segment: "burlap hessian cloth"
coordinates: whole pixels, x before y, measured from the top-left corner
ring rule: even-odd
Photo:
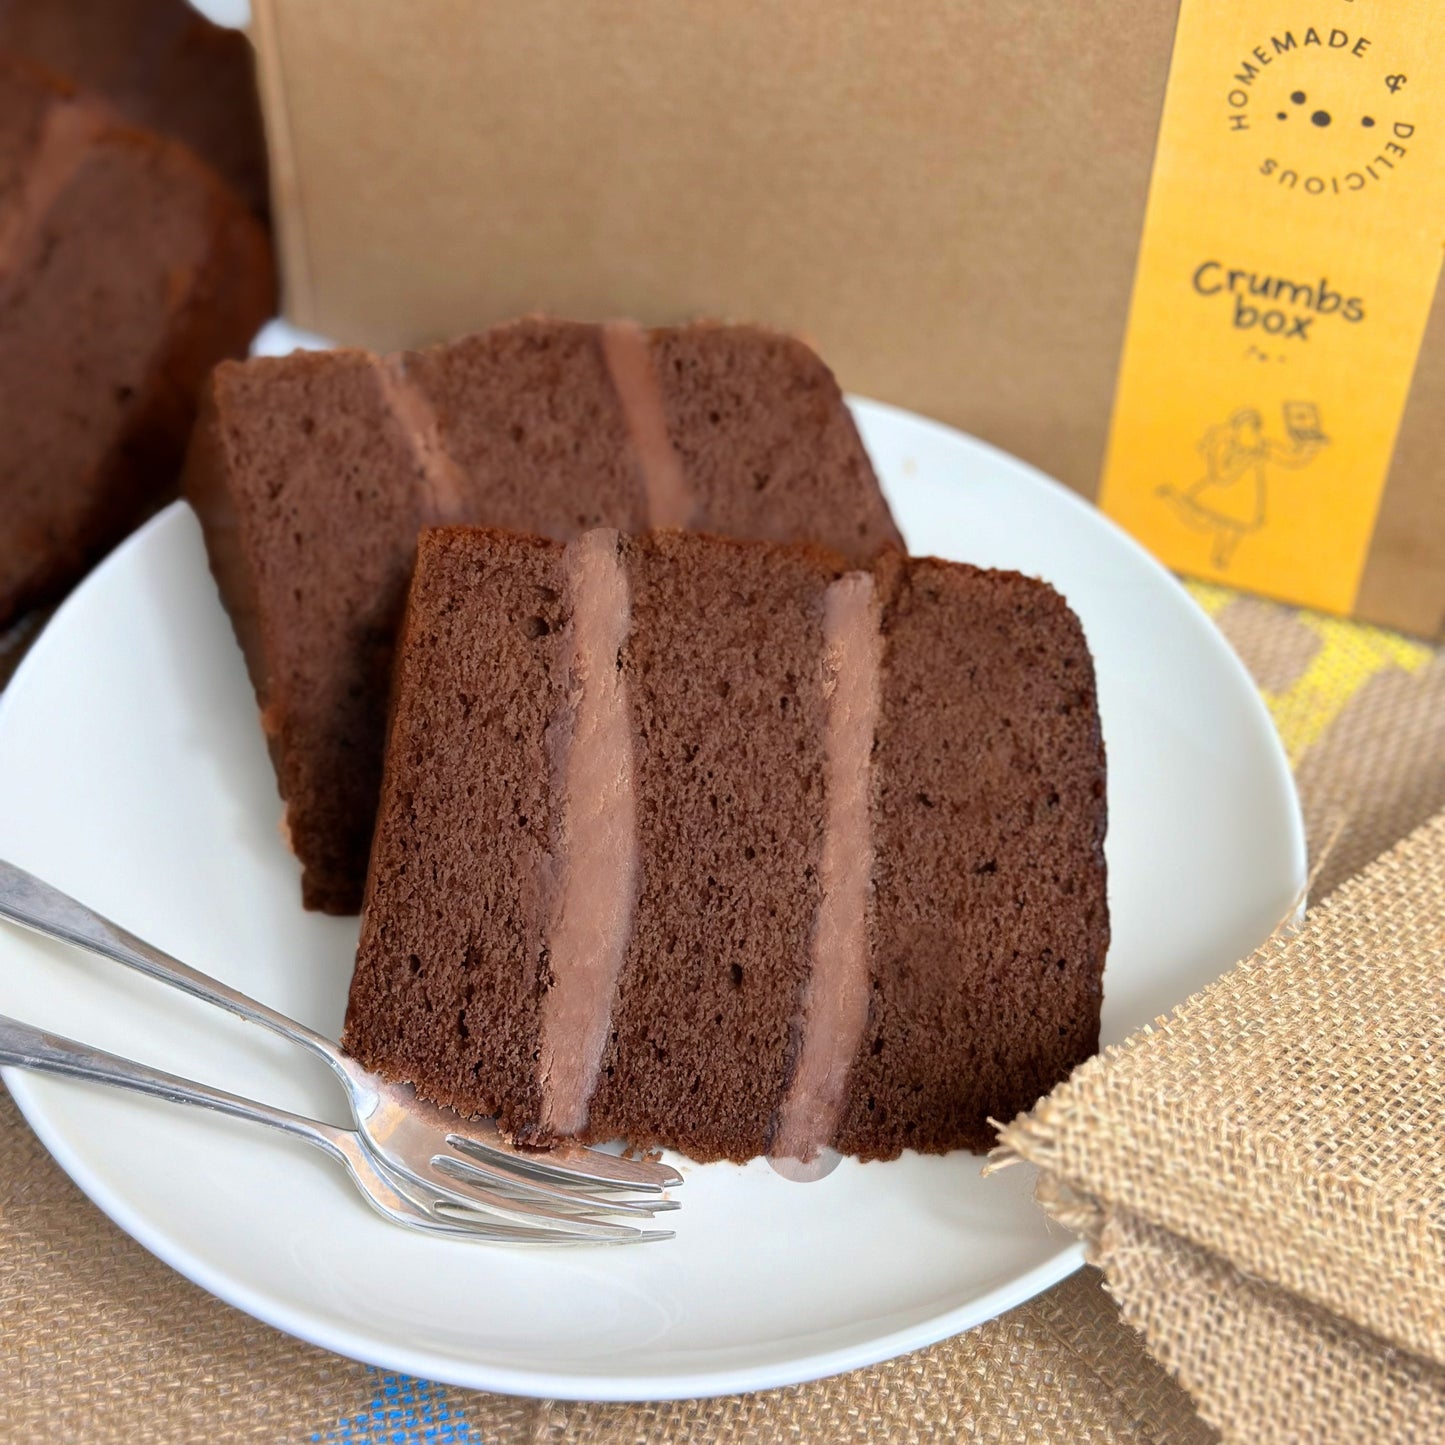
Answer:
[[[517,1401],[385,1374],[303,1345],[223,1306],[161,1265],[96,1211],[53,1164],[0,1093],[0,1441],[173,1442],[585,1442],[590,1445],[663,1442],[1088,1442],[1153,1445],[1210,1441],[1445,1440],[1445,818],[1429,821],[1445,807],[1445,654],[1394,635],[1200,587],[1194,589],[1253,672],[1295,765],[1316,857],[1330,839],[1308,918],[1160,1025],[1084,1068],[1005,1135],[1007,1152],[1038,1163],[1044,1205],[1085,1236],[1097,1264],[999,1319],[929,1350],[829,1381],[720,1400],[632,1406]]]

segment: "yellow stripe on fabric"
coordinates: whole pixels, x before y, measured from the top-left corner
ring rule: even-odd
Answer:
[[[1393,667],[1413,674],[1423,668],[1433,655],[1432,648],[1384,629],[1310,613],[1299,613],[1299,622],[1320,636],[1320,647],[1299,680],[1280,693],[1262,692],[1292,764],[1296,764],[1305,752],[1327,731],[1353,697],[1374,676]]]
[[[1297,678],[1284,689],[1259,688],[1292,764],[1297,765],[1304,753],[1326,733],[1350,701],[1373,676],[1392,668],[1412,674],[1422,669],[1435,654],[1432,647],[1379,627],[1302,610],[1293,613],[1295,624],[1313,633],[1318,640],[1312,659]],[[1186,591],[1208,616],[1215,620],[1242,595],[1233,590],[1204,582],[1185,580]]]
[[[1183,583],[1193,599],[1210,618],[1217,618],[1224,608],[1239,595],[1233,590],[1207,583],[1186,579]]]

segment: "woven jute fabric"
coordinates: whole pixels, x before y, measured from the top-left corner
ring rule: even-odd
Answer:
[[[1161,1357],[1170,1361],[1198,1397],[1200,1406],[1231,1440],[1254,1442],[1357,1442],[1361,1445],[1445,1441],[1445,1373],[1420,1357],[1384,1344],[1339,1317],[1246,1273],[1211,1252],[1192,1247],[1171,1232],[1146,1223],[1125,1209],[1113,1212],[1104,1239],[1111,1288],[1127,1301],[1125,1315]]]
[[[1059,1219],[1084,1230],[1128,1316],[1191,1389],[1205,1415],[1239,1440],[1322,1438],[1445,1440],[1445,917],[1445,817],[1444,812],[1336,892],[1291,936],[1280,936],[1155,1028],[1087,1063],[1035,1110],[1006,1129],[999,1157],[1024,1157],[1042,1170],[1038,1197]]]
[[[1298,930],[1283,931],[1214,986],[1124,1046],[1096,1058],[1004,1134],[999,1158],[1023,1157],[1040,1168],[1039,1199],[1057,1218],[1083,1231],[1126,1320],[1189,1389],[1203,1415],[1232,1440],[1445,1440],[1445,813],[1441,813],[1345,883],[1333,852],[1322,862],[1319,903]],[[1396,652],[1396,666],[1371,672],[1339,705],[1298,766],[1317,837],[1327,829],[1349,860],[1445,801],[1445,667],[1425,650]],[[1296,620],[1240,650],[1283,697],[1314,664],[1324,638],[1305,636]],[[1233,604],[1257,618],[1264,604]]]
[[[1069,1199],[1109,1277],[1091,1267],[994,1322],[906,1358],[815,1384],[717,1400],[636,1406],[517,1401],[384,1374],[300,1344],[220,1304],[161,1265],[108,1222],[69,1184],[0,1093],[0,1443],[67,1438],[105,1444],[304,1440],[335,1442],[584,1442],[588,1445],[726,1442],[1089,1442],[1094,1445],[1198,1445],[1217,1438],[1170,1371],[1196,1392],[1210,1418],[1244,1440],[1333,1438],[1330,1429],[1291,1432],[1299,1390],[1323,1392],[1373,1440],[1445,1438],[1389,1406],[1417,1386],[1424,1356],[1382,1336],[1339,1312],[1341,1294],[1285,1287],[1151,1216],[1074,1187]],[[1445,655],[1391,634],[1202,588],[1194,590],[1252,670],[1296,768],[1312,844],[1333,843],[1315,892],[1321,898],[1445,805]],[[1214,1404],[1236,1378],[1257,1404],[1256,1429],[1243,1429]],[[1275,1125],[1286,1134],[1296,1120],[1283,1101]],[[1360,1340],[1379,1341],[1369,1363],[1361,1364]],[[1394,1291],[1414,1293],[1413,1276]]]

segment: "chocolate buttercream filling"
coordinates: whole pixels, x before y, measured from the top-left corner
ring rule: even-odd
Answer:
[[[99,134],[115,119],[111,110],[102,105],[82,99],[58,101],[47,109],[22,182],[11,205],[0,211],[0,277],[18,265],[45,217],[80,168]]]
[[[697,507],[668,430],[659,381],[652,364],[645,332],[635,322],[614,320],[602,326],[602,352],[642,477],[646,499],[648,527],[657,528],[686,528],[692,525]]]
[[[382,398],[404,432],[416,460],[424,525],[464,521],[468,477],[443,444],[435,409],[427,396],[406,374],[404,356],[373,357],[373,362]]]
[[[617,983],[631,937],[640,874],[630,709],[620,658],[630,627],[630,592],[615,530],[597,529],[567,545],[564,555],[565,590],[570,612],[565,703],[547,732],[554,796],[560,800],[560,825],[556,834],[551,903],[543,930],[550,983],[540,1002],[540,1073],[543,1129],[558,1135],[575,1134],[585,1126],[607,1038]]]
[[[827,706],[823,737],[825,795],[819,901],[811,947],[811,966],[803,997],[799,1030],[802,1045],[780,1109],[771,1155],[781,1159],[811,1160],[832,1141],[842,1116],[850,1068],[867,1024],[870,984],[869,914],[872,894],[871,757],[880,704],[882,648],[879,613],[872,575],[852,572],[831,584],[824,595],[824,683]]]

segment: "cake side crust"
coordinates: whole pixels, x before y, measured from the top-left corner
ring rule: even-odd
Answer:
[[[856,1059],[837,1148],[864,1158],[891,1158],[903,1150],[987,1149],[994,1140],[988,1117],[1007,1118],[1029,1106],[1097,1048],[1108,918],[1103,842],[1106,820],[1105,768],[1092,661],[1078,620],[1055,590],[1035,579],[927,559],[888,562],[882,719],[877,738],[874,823],[876,857],[872,1000],[868,1029]]]

